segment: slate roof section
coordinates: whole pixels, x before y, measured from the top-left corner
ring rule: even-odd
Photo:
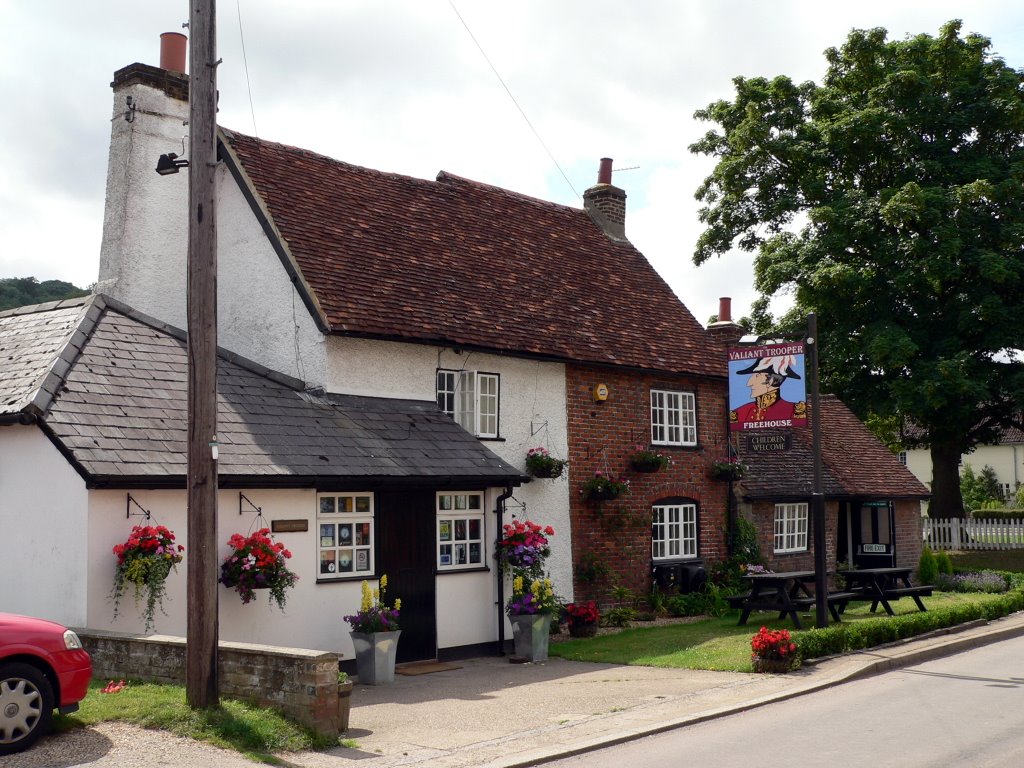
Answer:
[[[838,398],[832,395],[822,395],[822,431],[823,488],[826,498],[871,497],[881,499],[924,499],[930,497],[930,492],[867,428]],[[783,452],[751,453],[747,451],[745,438],[739,440],[741,458],[751,470],[741,482],[741,495],[746,499],[797,499],[810,497],[813,474],[812,436],[810,427],[793,429],[792,449]]]
[[[265,228],[273,239],[281,234],[280,252],[287,270],[296,267],[316,298],[306,306],[318,306],[331,333],[480,349],[568,361],[718,377],[727,376],[724,353],[644,257],[629,241],[613,241],[580,209],[547,202],[442,172],[434,182],[355,166],[297,148],[222,131],[230,149],[227,159],[245,189],[249,182],[259,199],[254,208],[270,213]]]
[[[320,396],[297,390],[223,356],[218,362],[218,438],[220,445],[219,472],[222,486],[260,485],[340,487],[339,482],[366,488],[381,484],[413,483],[423,487],[486,486],[518,482],[522,473],[495,455],[430,402],[336,395]],[[51,436],[65,449],[93,487],[184,487],[186,466],[187,402],[186,346],[182,337],[114,309],[98,298],[101,311],[42,420]],[[45,329],[53,310],[37,312],[36,326]],[[0,334],[12,320],[0,320]]]
[[[37,414],[44,411],[68,366],[77,354],[77,350],[84,341],[86,335],[80,329],[88,318],[95,320],[100,310],[92,307],[92,297],[75,299],[12,309],[0,313],[0,415],[9,416],[22,413]]]

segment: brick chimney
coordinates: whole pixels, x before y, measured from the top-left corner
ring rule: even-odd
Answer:
[[[719,307],[718,320],[708,325],[707,332],[717,341],[725,347],[735,346],[747,330],[731,319],[731,297],[721,297],[719,301]]]
[[[622,189],[612,185],[612,158],[601,158],[597,183],[583,193],[584,208],[593,221],[613,240],[626,240],[625,232],[626,194]]]

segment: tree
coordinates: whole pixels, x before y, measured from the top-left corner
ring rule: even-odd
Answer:
[[[89,290],[78,288],[70,283],[57,280],[51,280],[40,282],[34,277],[24,278],[0,278],[0,311],[22,306],[88,295]]]
[[[1024,363],[1010,351],[1021,346],[1020,318],[1024,316],[1024,74],[990,53],[990,40],[975,33],[960,37],[960,21],[950,21],[935,38],[924,34],[888,42],[885,29],[853,30],[842,47],[825,51],[828,67],[822,83],[795,84],[787,77],[735,79],[736,100],[714,102],[695,116],[719,125],[689,149],[718,158],[715,169],[697,190],[704,229],[693,257],[697,265],[734,247],[755,252],[755,286],[761,295],[752,313],[756,331],[795,332],[809,310],[818,313],[823,387],[838,394],[862,417],[899,417],[917,425],[916,444],[929,446],[933,464],[933,516],[962,516],[957,465],[960,455],[995,436],[1000,426],[1020,423],[1016,408],[1024,393]],[[795,308],[777,320],[767,312],[768,301],[784,292],[795,296]]]
[[[1002,492],[994,469],[990,465],[985,465],[980,473],[976,474],[971,465],[965,463],[960,480],[960,488],[964,506],[967,511],[983,509],[988,504],[1002,501]]]

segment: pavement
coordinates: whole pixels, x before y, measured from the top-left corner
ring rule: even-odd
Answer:
[[[742,711],[834,686],[868,675],[908,666],[1024,634],[1024,612],[989,622],[980,621],[883,647],[817,660],[785,675],[766,675],[621,666],[567,661],[556,657],[540,663],[511,664],[507,657],[478,658],[456,662],[442,670],[410,676],[398,675],[392,685],[354,687],[348,737],[356,746],[284,755],[288,763],[305,768],[338,768],[359,760],[361,768],[428,764],[433,768],[485,767],[510,768],[539,764]]]

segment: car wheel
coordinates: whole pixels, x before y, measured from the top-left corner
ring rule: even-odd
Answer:
[[[44,674],[33,666],[21,663],[0,664],[0,755],[14,753],[28,748],[50,727],[54,704],[52,687]]]

